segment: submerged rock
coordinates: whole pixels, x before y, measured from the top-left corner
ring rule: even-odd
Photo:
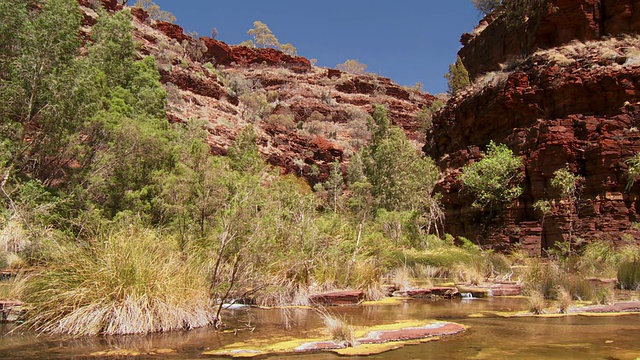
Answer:
[[[204,352],[204,355],[236,357],[252,357],[277,354],[331,351],[342,355],[359,356],[375,354],[399,348],[411,343],[435,340],[440,337],[454,335],[465,331],[465,327],[460,324],[436,321],[431,322],[407,321],[393,324],[382,325],[355,330],[356,346],[347,346],[345,342],[338,342],[333,340],[319,339],[295,339],[271,344],[251,346],[251,344],[234,344],[221,349]]]

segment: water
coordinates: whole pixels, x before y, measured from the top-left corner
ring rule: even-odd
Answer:
[[[419,300],[406,301],[397,305],[332,308],[331,312],[336,312],[356,325],[370,325],[408,319],[434,319],[452,321],[468,326],[468,330],[464,333],[435,342],[411,346],[367,358],[369,359],[633,359],[640,358],[640,315],[612,317],[591,317],[575,316],[560,318],[502,318],[489,315],[481,318],[471,318],[467,315],[487,311],[518,311],[526,308],[526,300],[509,298],[484,298],[432,302]],[[220,334],[209,329],[144,336],[68,339],[28,334],[6,334],[13,327],[8,325],[0,326],[0,359],[24,359],[45,358],[50,359],[89,358],[90,354],[111,349],[134,349],[142,354],[131,359],[187,359],[212,358],[201,355],[203,351],[216,349],[235,342],[322,334],[322,323],[317,313],[302,309],[274,310],[239,309],[226,311],[225,317],[230,329],[238,330]],[[339,357],[328,353],[286,356],[286,359],[338,359]]]

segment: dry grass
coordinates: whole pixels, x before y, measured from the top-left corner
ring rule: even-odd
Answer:
[[[356,339],[354,329],[345,318],[332,315],[325,309],[321,309],[320,312],[326,330],[335,342],[344,344],[348,347],[354,347],[358,345]]]
[[[392,270],[392,283],[397,289],[401,291],[408,290],[412,288],[411,283],[412,272],[406,267],[400,267]]]
[[[66,257],[58,257],[49,269],[26,280],[22,300],[29,304],[26,321],[22,327],[46,333],[78,335],[97,335],[134,334],[195,328],[211,324],[213,319],[206,278],[196,267],[184,260],[179,252],[175,250],[170,241],[158,237],[156,233],[133,225],[104,239],[93,250],[69,248]]]
[[[546,301],[542,293],[536,291],[536,292],[531,293],[529,298],[528,299],[528,303],[529,309],[532,313],[537,314],[543,314],[546,307]]]
[[[563,287],[559,287],[557,291],[557,305],[560,313],[567,313],[569,309],[573,302],[573,298],[571,294],[567,289]]]

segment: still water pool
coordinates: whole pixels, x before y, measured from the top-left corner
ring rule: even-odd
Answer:
[[[346,307],[329,309],[357,326],[372,325],[412,319],[445,320],[462,324],[468,327],[467,332],[434,342],[411,346],[366,358],[371,359],[618,359],[640,359],[640,316],[595,317],[575,316],[559,318],[534,318],[530,317],[502,318],[488,313],[495,311],[518,311],[526,308],[526,300],[514,298],[487,298],[479,299],[436,301],[410,300],[393,305]],[[205,351],[216,349],[228,344],[263,339],[281,339],[324,334],[322,320],[316,312],[304,309],[275,309],[267,310],[248,308],[227,312],[225,319],[231,331],[221,333],[208,329],[143,336],[68,339],[13,332],[11,325],[0,325],[0,359],[70,359],[101,358],[90,354],[113,350],[126,350],[113,358],[148,359],[195,359],[212,358],[201,354]],[[271,358],[302,359],[338,359],[338,356],[327,353],[316,354],[277,356]],[[469,315],[487,312],[484,317],[469,317]]]

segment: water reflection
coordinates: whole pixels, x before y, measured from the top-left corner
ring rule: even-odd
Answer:
[[[506,319],[497,317],[469,318],[468,315],[485,311],[518,311],[526,308],[526,300],[507,298],[479,299],[443,301],[429,301],[413,300],[391,305],[332,308],[328,310],[344,317],[357,326],[371,325],[411,319],[437,319],[453,321],[469,326],[465,333],[440,341],[409,347],[371,357],[377,359],[496,359],[504,358],[531,359],[634,359],[640,356],[640,316],[605,317],[525,318]],[[14,333],[6,335],[12,326],[0,325],[0,359],[26,359],[41,358],[60,359],[84,357],[97,352],[112,349],[134,349],[141,354],[135,359],[162,359],[167,355],[156,355],[161,349],[174,349],[171,359],[186,359],[205,358],[201,352],[233,343],[244,341],[285,339],[302,336],[317,336],[323,333],[321,318],[317,312],[306,309],[292,308],[271,310],[251,309],[238,309],[224,313],[228,326],[227,331],[222,333],[208,329],[142,336],[67,339]],[[338,359],[333,354],[289,355],[286,359]]]

